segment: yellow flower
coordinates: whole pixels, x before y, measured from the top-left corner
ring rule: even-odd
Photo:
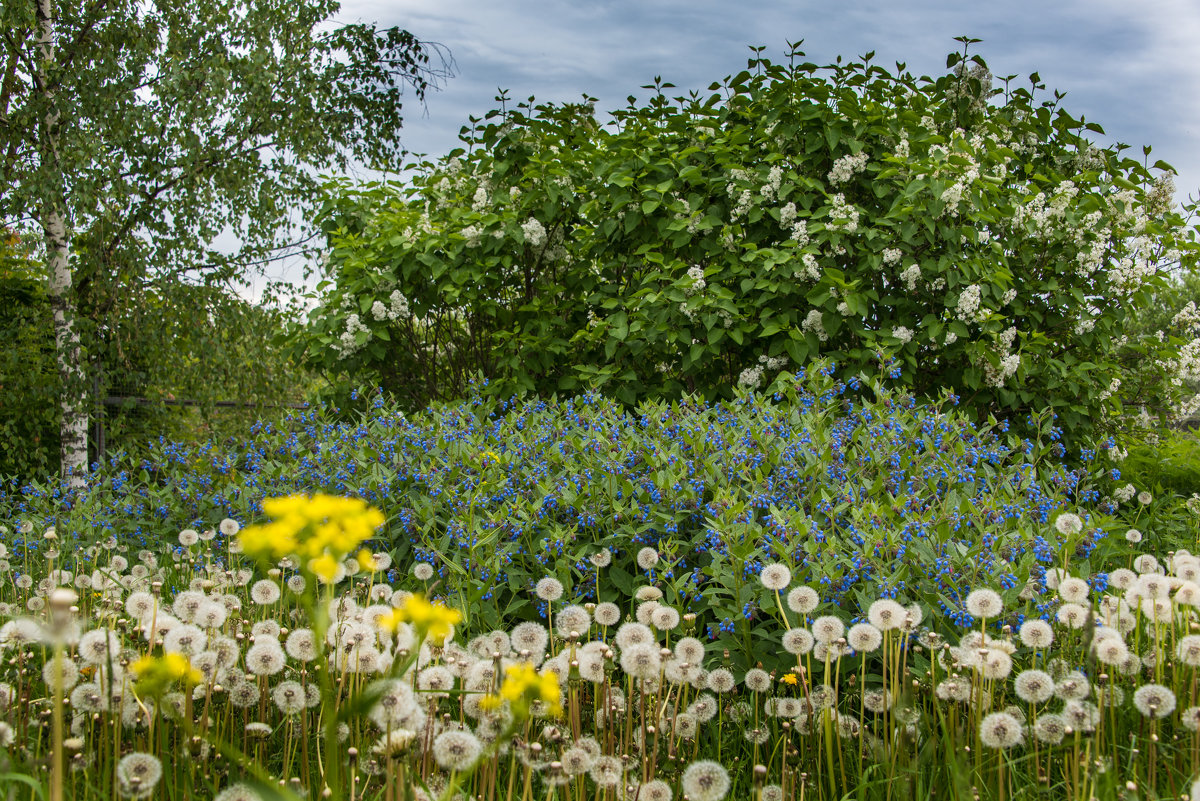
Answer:
[[[412,625],[418,638],[427,637],[435,644],[440,645],[452,634],[454,625],[461,621],[462,616],[459,611],[440,604],[432,604],[419,593],[409,596],[401,606],[394,610],[388,618],[381,620],[381,624],[393,631],[398,623],[406,622]]]
[[[496,708],[502,701],[508,701],[515,720],[521,720],[528,717],[530,704],[538,700],[546,705],[552,716],[562,715],[561,696],[561,689],[558,678],[553,672],[547,671],[539,674],[528,662],[507,667],[505,679],[500,688],[498,696],[492,695],[480,700],[485,708]]]
[[[147,654],[136,661],[130,666],[137,677],[137,688],[145,696],[158,696],[165,692],[173,683],[180,682],[187,688],[198,684],[204,679],[200,671],[193,667],[186,657],[178,653],[167,653],[158,658]]]
[[[371,552],[367,549],[363,549],[358,552],[356,559],[361,569],[368,572],[376,572],[378,569],[374,558]]]
[[[339,564],[338,560],[328,553],[325,553],[310,560],[307,565],[309,570],[324,582],[329,583],[336,577]]]
[[[383,514],[360,499],[339,497],[319,493],[313,496],[297,495],[263,500],[263,510],[272,520],[240,529],[239,538],[244,554],[272,563],[286,556],[297,556],[310,571],[328,582],[336,573],[336,563],[356,550],[362,542],[370,538],[385,521]]]
[[[796,686],[798,683],[798,677],[793,673],[790,672],[783,675],[779,679],[781,683],[791,686]]]

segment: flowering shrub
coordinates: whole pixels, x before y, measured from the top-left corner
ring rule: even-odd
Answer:
[[[667,603],[661,573],[596,604],[565,588],[570,574],[547,575],[524,595],[562,604],[548,622],[467,623],[455,609],[426,599],[428,563],[405,564],[389,574],[386,555],[354,556],[341,547],[343,580],[326,582],[293,554],[252,562],[245,548],[258,534],[204,541],[183,530],[175,548],[138,550],[113,540],[86,548],[89,566],[70,571],[55,551],[23,549],[23,573],[0,572],[0,776],[10,799],[214,798],[220,801],[315,798],[444,801],[466,797],[499,801],[671,801],[781,801],[923,797],[930,786],[951,798],[1182,798],[1200,801],[1200,634],[1200,556],[1139,551],[1132,570],[1104,561],[1112,582],[1105,591],[1058,563],[1014,601],[999,583],[976,586],[964,601],[972,630],[943,636],[957,622],[935,608],[869,595],[859,617],[822,605],[817,587],[797,582],[792,564],[770,562],[752,584],[777,602],[765,609],[756,654],[774,668],[732,665],[728,652],[691,634],[688,619]],[[264,505],[310,524],[339,509],[329,498],[289,498]],[[1070,514],[1058,516],[1054,529],[1079,534],[1083,521]],[[371,511],[352,500],[341,508],[364,520]],[[1019,609],[1032,613],[1018,626],[1009,622]]]
[[[866,62],[817,67],[793,52],[786,68],[756,57],[747,71],[715,85],[713,97],[669,99],[660,83],[649,102],[613,112],[617,127],[600,126],[590,105],[517,106],[470,128],[464,149],[424,166],[405,186],[335,184],[328,200],[329,274],[297,349],[321,371],[381,384],[410,408],[461,396],[477,371],[502,398],[518,390],[571,393],[598,387],[627,403],[689,391],[729,399],[739,385],[770,390],[818,355],[833,358],[844,381],[870,367],[880,349],[896,354],[904,382],[922,399],[952,389],[980,419],[1008,413],[1021,427],[1029,414],[1050,406],[1067,435],[1111,426],[1125,403],[1175,409],[1200,371],[1199,317],[1178,314],[1162,332],[1125,329],[1174,268],[1195,262],[1194,232],[1174,208],[1170,165],[1144,163],[1087,141],[1095,126],[1038,97],[1037,75],[1029,88],[993,78],[980,57],[951,55],[952,73],[931,81]]]
[[[695,636],[721,642],[741,668],[761,660],[758,644],[774,635],[767,619],[780,600],[756,579],[765,563],[782,562],[796,579],[817,588],[820,608],[856,615],[880,595],[942,611],[941,622],[971,625],[966,596],[981,585],[998,585],[1011,605],[1052,565],[1066,563],[1099,590],[1106,585],[1102,559],[1132,553],[1112,511],[1137,504],[1124,497],[1105,453],[1084,452],[1072,467],[1052,418],[1030,419],[1031,437],[1019,438],[1002,421],[973,425],[955,407],[952,395],[934,406],[856,379],[841,381],[833,365],[818,363],[810,373],[798,371],[773,399],[743,392],[732,403],[644,402],[634,413],[593,393],[559,401],[501,401],[482,395],[407,418],[378,395],[373,409],[356,422],[333,422],[316,411],[298,413],[282,425],[262,424],[243,442],[161,445],[148,460],[113,464],[84,489],[32,484],[8,490],[0,502],[13,556],[3,566],[22,575],[25,555],[50,550],[72,571],[94,569],[77,545],[109,540],[147,548],[183,530],[183,545],[222,548],[244,522],[247,550],[265,559],[294,558],[283,579],[309,572],[337,586],[384,554],[396,563],[423,561],[422,582],[453,602],[474,626],[495,626],[512,619],[545,620],[560,610],[560,598],[603,603],[617,594],[629,595],[644,575]],[[1194,521],[1176,544],[1158,538],[1154,526],[1142,526],[1156,549],[1195,541]],[[263,500],[321,492],[358,496],[359,500]],[[60,540],[30,540],[21,533],[51,526]],[[1011,625],[1045,610],[1035,603],[1010,616]],[[371,559],[350,558],[362,544],[377,552]],[[356,522],[329,529],[344,512]],[[223,518],[231,522],[215,529],[205,522]]]

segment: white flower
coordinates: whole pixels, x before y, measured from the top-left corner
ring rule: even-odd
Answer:
[[[857,154],[849,154],[839,157],[834,163],[827,177],[831,184],[839,184],[847,182],[855,174],[864,170],[868,160],[868,156],[865,151]]]
[[[981,289],[976,283],[966,287],[960,294],[956,304],[956,316],[964,322],[976,322],[980,317]]]
[[[892,332],[892,336],[898,340],[903,344],[909,343],[913,338],[913,334],[912,330],[904,326],[896,326]]]
[[[813,333],[819,341],[823,342],[828,340],[828,335],[823,324],[823,313],[817,309],[813,309],[808,312],[806,317],[801,326],[802,331],[809,333]]]
[[[542,224],[535,218],[531,218],[525,222],[521,226],[526,242],[533,247],[539,247],[545,243],[546,239],[546,231]]]

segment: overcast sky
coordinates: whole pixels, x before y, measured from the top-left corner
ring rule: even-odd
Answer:
[[[457,147],[460,128],[495,107],[494,95],[503,87],[514,100],[576,101],[585,93],[598,99],[598,112],[623,107],[629,94],[644,100],[650,93],[640,88],[658,75],[679,87],[672,94],[701,89],[746,67],[750,45],[767,46],[766,56],[782,62],[787,42],[801,40],[808,59],[824,65],[840,54],[851,59],[874,49],[877,63],[889,67],[902,60],[915,75],[944,73],[946,53],[959,48],[953,37],[965,35],[984,40],[973,47],[997,76],[1038,72],[1048,89],[1067,92],[1063,108],[1104,127],[1112,141],[1155,148],[1151,161],[1161,159],[1177,167],[1177,199],[1200,191],[1200,47],[1200,3],[1190,0],[1010,0],[1003,2],[954,0],[745,0],[741,3],[699,0],[345,0],[336,20],[404,27],[422,40],[442,44],[453,58],[456,75],[428,96],[424,110],[409,94],[403,141],[409,150],[435,157]]]
[[[338,17],[343,21],[368,21],[404,27],[423,40],[444,44],[456,63],[457,76],[444,82],[442,91],[429,94],[425,112],[414,103],[406,112],[404,142],[410,150],[437,156],[458,145],[457,134],[470,115],[481,116],[494,107],[498,87],[519,100],[535,94],[539,101],[576,101],[585,93],[598,98],[598,111],[621,107],[630,93],[644,100],[650,92],[638,88],[660,75],[683,90],[700,89],[745,67],[750,45],[766,45],[768,55],[781,60],[788,40],[802,40],[809,59],[825,65],[841,54],[849,59],[874,49],[877,63],[890,67],[898,59],[917,75],[945,72],[945,54],[960,47],[952,38],[965,34],[984,41],[974,47],[996,75],[1040,73],[1049,90],[1066,91],[1065,109],[1102,125],[1113,141],[1154,146],[1154,155],[1177,167],[1179,199],[1200,189],[1200,57],[1200,4],[1192,0],[1017,0],[984,3],[970,0],[745,0],[739,3],[710,0],[588,0],[346,0]]]

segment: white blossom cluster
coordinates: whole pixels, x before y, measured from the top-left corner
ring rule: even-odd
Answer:
[[[836,159],[827,177],[829,182],[836,185],[848,182],[855,174],[863,171],[868,161],[868,154],[864,151],[857,154],[847,154]]]
[[[921,276],[920,264],[914,263],[900,273],[901,280],[904,281],[907,291],[911,293],[915,291],[917,287],[917,282]]]
[[[895,265],[899,263],[902,257],[902,252],[897,248],[885,248],[882,252],[883,265]]]
[[[545,244],[547,236],[544,226],[535,218],[532,217],[521,225],[525,240],[530,246],[536,248]]]
[[[1200,324],[1200,313],[1194,301],[1190,301],[1172,318],[1171,325],[1177,327],[1195,330]]]
[[[841,229],[848,233],[854,233],[858,230],[859,220],[859,211],[854,205],[848,202],[843,193],[837,193],[832,200],[832,208],[830,214],[831,220],[828,227],[833,230]]]
[[[740,194],[736,204],[730,213],[731,222],[747,214],[752,204],[752,196],[750,190],[743,190]]]
[[[362,323],[357,313],[351,313],[346,318],[346,327],[334,347],[340,358],[345,359],[357,352],[361,347],[356,340],[356,334],[368,331],[367,327]]]
[[[820,342],[824,342],[828,340],[828,335],[824,327],[823,320],[823,313],[817,309],[812,309],[808,313],[801,326],[802,332],[814,334]]]
[[[759,363],[763,365],[768,370],[778,370],[783,368],[788,363],[788,357],[782,355],[773,357],[763,354],[758,357]]]
[[[465,239],[468,246],[473,248],[479,246],[481,241],[482,232],[478,225],[469,225],[462,229],[461,234]]]
[[[760,387],[763,381],[764,365],[756,365],[742,370],[738,379],[738,385],[753,389]]]
[[[793,278],[800,280],[808,280],[815,281],[819,280],[821,273],[815,255],[810,253],[804,253],[801,257],[801,264],[793,273]]]
[[[1008,379],[1017,372],[1020,366],[1020,356],[1016,354],[1010,354],[1002,358],[998,367],[994,366],[989,362],[984,362],[985,381],[988,385],[998,388],[1003,386]]]
[[[796,241],[801,248],[809,242],[809,237],[806,220],[797,218],[797,209],[794,203],[790,202],[780,209],[780,227],[789,232],[789,238]]]
[[[767,183],[760,187],[759,193],[763,198],[768,200],[772,199],[777,195],[781,185],[783,173],[782,166],[776,165],[770,169],[768,177]]]
[[[1100,400],[1105,400],[1113,396],[1119,389],[1122,383],[1120,378],[1114,377],[1107,388],[1101,392],[1099,396]]]
[[[1101,310],[1094,305],[1089,305],[1073,326],[1074,332],[1079,335],[1090,332],[1094,329],[1097,318],[1101,315]]]
[[[895,326],[892,331],[892,336],[901,342],[901,344],[907,344],[912,341],[914,334],[912,330],[905,326]]]
[[[375,321],[393,321],[407,319],[411,316],[407,297],[397,288],[390,293],[388,306],[378,299],[373,303],[371,311]]]
[[[955,306],[955,316],[965,323],[977,322],[986,315],[987,310],[981,307],[981,287],[977,284],[970,284],[960,294]]]
[[[1002,387],[1009,378],[1016,373],[1020,366],[1020,356],[1011,352],[1018,335],[1017,327],[1010,327],[998,336],[1001,356],[999,366],[994,366],[988,360],[983,363],[985,382],[989,385],[997,388]]]
[[[693,265],[688,271],[688,275],[692,283],[684,292],[690,296],[702,292],[706,286],[704,268],[699,265]]]

